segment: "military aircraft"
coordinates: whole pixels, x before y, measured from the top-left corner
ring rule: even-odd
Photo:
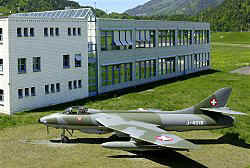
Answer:
[[[165,150],[163,149],[182,150],[188,151],[199,148],[198,146],[176,135],[169,133],[171,131],[177,131],[206,130],[232,127],[235,119],[230,115],[247,115],[243,113],[230,110],[226,105],[232,90],[231,88],[224,88],[219,90],[198,104],[186,109],[178,110],[173,112],[150,109],[124,110],[101,110],[89,109],[82,107],[75,107],[66,109],[64,113],[58,113],[46,116],[39,119],[39,123],[46,125],[48,127],[52,127],[63,130],[62,132],[61,139],[63,143],[69,142],[69,138],[65,135],[66,131],[71,134],[70,130],[78,130],[84,133],[97,134],[115,133],[119,137],[125,136],[130,138],[130,141],[108,142],[101,144],[105,148],[116,149],[130,151]]]

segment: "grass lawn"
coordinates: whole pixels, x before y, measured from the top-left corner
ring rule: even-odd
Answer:
[[[212,35],[212,42],[223,43],[240,44],[250,44],[250,32],[213,32]]]
[[[105,136],[89,135],[76,133],[75,137],[85,138],[84,143],[76,144],[67,146],[39,145],[25,144],[19,141],[28,139],[37,140],[45,140],[52,137],[47,137],[43,126],[37,124],[38,118],[45,115],[56,112],[61,111],[69,106],[76,105],[85,105],[90,108],[105,109],[132,109],[144,107],[168,110],[173,110],[185,108],[197,103],[211,94],[218,89],[225,87],[233,87],[233,92],[231,98],[228,104],[233,110],[250,114],[250,76],[228,73],[231,71],[243,66],[250,64],[250,52],[249,48],[234,46],[212,45],[212,71],[205,72],[176,79],[168,80],[128,90],[125,95],[124,92],[117,92],[104,95],[94,99],[88,99],[66,104],[11,116],[0,115],[0,148],[1,154],[0,161],[0,165],[4,167],[45,167],[122,167],[148,167],[152,168],[171,167],[231,167],[250,168],[250,146],[239,140],[238,136],[246,142],[250,143],[250,116],[236,116],[237,122],[233,128],[212,131],[190,132],[177,134],[183,137],[193,139],[201,139],[196,142],[202,144],[202,149],[188,153],[186,152],[172,152],[141,155],[133,155],[127,152],[106,150],[100,147],[99,142],[103,142]],[[213,41],[224,43],[233,43],[250,44],[250,33],[231,33],[233,39],[229,39],[229,33],[217,33],[212,36]],[[215,140],[223,135],[227,138],[221,140]],[[98,137],[100,139],[93,142],[90,138]],[[53,130],[52,134],[59,133]],[[224,36],[223,40],[219,36]]]

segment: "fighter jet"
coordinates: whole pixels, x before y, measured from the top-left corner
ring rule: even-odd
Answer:
[[[219,90],[198,104],[186,109],[171,112],[152,109],[122,110],[103,110],[89,109],[82,107],[73,107],[67,109],[62,113],[58,113],[46,116],[39,119],[39,123],[46,125],[48,127],[52,127],[63,130],[62,132],[61,139],[63,143],[69,142],[69,138],[64,133],[68,132],[71,134],[70,130],[78,130],[84,133],[97,134],[102,134],[113,133],[120,137],[129,137],[130,141],[119,141],[107,142],[102,144],[103,148],[116,149],[130,151],[165,150],[163,149],[182,150],[188,151],[199,148],[198,146],[178,136],[171,133],[171,131],[175,131],[179,132],[195,130],[205,130],[225,128],[233,126],[235,118],[230,115],[247,115],[243,113],[233,111],[226,106],[226,105],[232,90],[231,88],[224,88]]]

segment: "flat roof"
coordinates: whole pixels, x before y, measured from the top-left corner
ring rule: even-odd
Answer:
[[[22,13],[18,13],[10,15],[8,16],[11,17],[23,17],[40,18],[81,18],[86,19],[91,16],[95,14],[94,13],[91,8],[82,8],[78,9],[74,9],[58,10],[51,11],[37,12]]]
[[[109,18],[97,18],[98,20],[115,21],[129,21],[133,22],[131,21],[142,22],[167,22],[182,23],[196,23],[207,24],[211,24],[207,22],[203,22],[189,21],[183,21],[167,20],[148,20],[140,19],[142,20],[138,19],[125,19]]]

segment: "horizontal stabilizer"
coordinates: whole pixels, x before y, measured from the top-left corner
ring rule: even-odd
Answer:
[[[233,111],[226,107],[221,107],[219,108],[200,108],[201,110],[206,111],[220,113],[232,115],[247,115],[247,114],[239,112]]]

